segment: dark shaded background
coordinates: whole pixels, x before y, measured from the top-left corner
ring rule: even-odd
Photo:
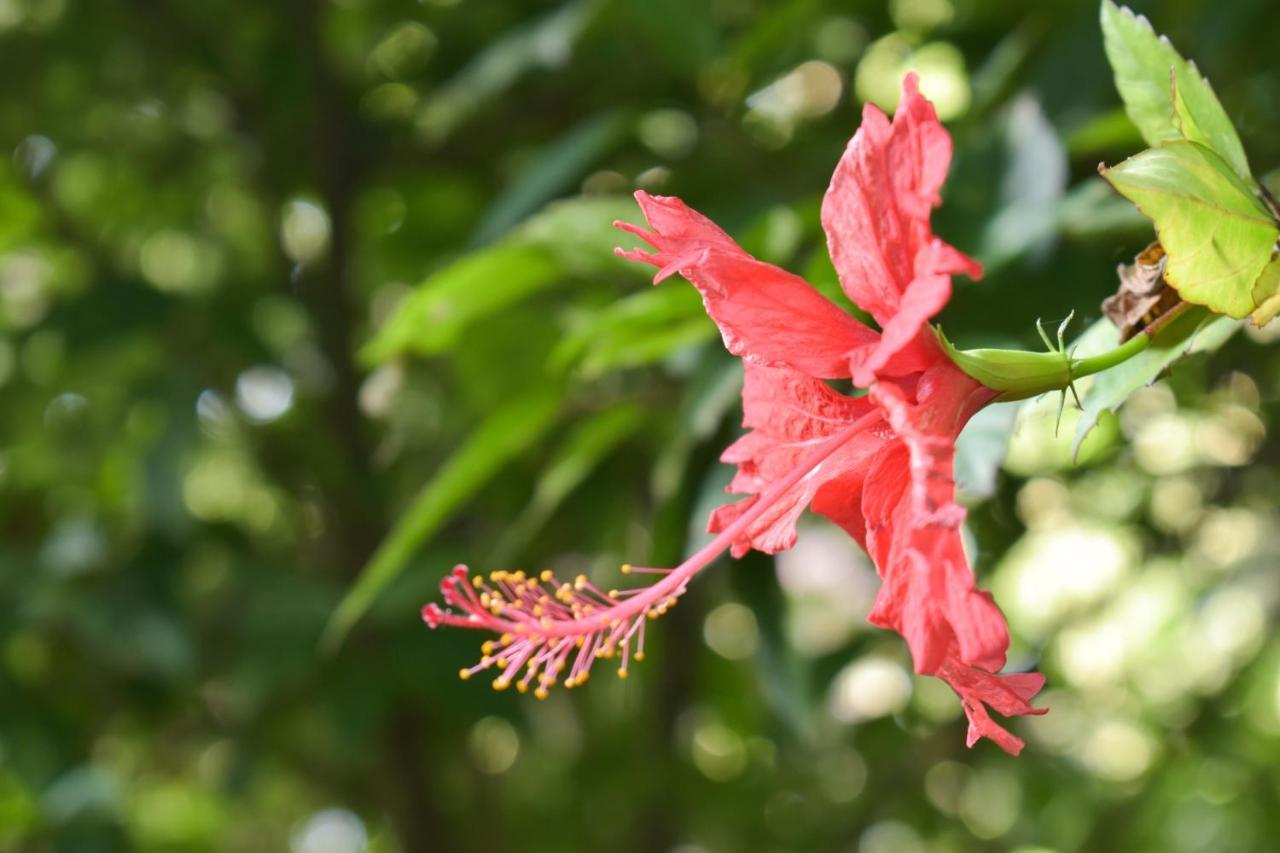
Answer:
[[[1009,461],[997,472],[1013,412],[996,408],[965,435],[975,566],[1015,628],[1014,664],[1047,672],[1049,716],[1013,724],[1030,744],[1017,760],[984,743],[968,752],[958,703],[941,684],[912,677],[902,641],[863,624],[876,580],[857,548],[817,520],[778,567],[758,556],[712,570],[652,632],[651,656],[622,683],[602,668],[588,688],[539,702],[457,680],[482,638],[425,629],[417,613],[451,564],[589,571],[611,586],[621,561],[671,564],[693,546],[729,472],[715,458],[738,429],[737,373],[688,286],[647,287],[645,272],[613,260],[613,217],[638,217],[626,194],[638,186],[685,197],[757,252],[834,292],[817,219],[819,197],[866,98],[891,99],[906,66],[916,66],[955,134],[958,152],[937,229],[989,267],[982,284],[963,283],[942,321],[959,343],[1035,343],[1034,318],[1095,320],[1118,263],[1145,245],[1151,230],[1093,174],[1142,146],[1111,88],[1093,2],[649,0],[645,2],[0,0],[0,191],[0,848],[27,851],[696,851],[1265,850],[1280,831],[1280,644],[1274,638],[1280,452],[1267,430],[1276,421],[1280,366],[1265,329],[1180,368],[1098,432],[1077,468],[1053,430],[1053,400],[1022,412]],[[1261,176],[1280,161],[1280,23],[1267,0],[1175,0],[1142,7],[1213,80]],[[355,625],[336,651],[321,650],[321,633],[379,543],[407,518],[340,619]]]

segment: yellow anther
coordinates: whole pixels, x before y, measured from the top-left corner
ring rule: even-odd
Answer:
[[[509,663],[507,658],[501,656],[496,659],[497,665],[501,668],[506,668]]]
[[[510,681],[504,677],[499,677],[493,681],[493,690],[500,691],[507,689],[510,685]]]
[[[629,564],[625,563],[621,565],[621,573],[625,575],[632,573],[633,567]]]
[[[484,583],[484,578],[480,575],[475,575],[472,579],[472,583],[475,588],[479,589],[483,587]]]
[[[577,648],[582,648],[585,643],[585,637],[581,636],[576,638],[575,644]]]
[[[541,582],[550,582],[553,580],[554,576],[553,572],[548,569],[542,571],[540,575]]]
[[[539,604],[534,607],[532,612],[535,617],[539,617],[543,616],[545,611],[542,605]]]
[[[612,589],[608,591],[608,597],[613,598],[617,598],[619,593],[617,589]]]
[[[506,645],[511,643],[514,639],[514,635],[509,632],[505,632],[500,636],[499,641],[502,645]]]
[[[581,590],[587,585],[587,576],[581,574],[576,577],[574,584],[574,588],[577,590]]]
[[[624,668],[620,668],[617,673],[619,678],[625,680],[628,675],[628,670]]]
[[[519,570],[512,574],[511,576],[515,581],[520,582],[526,580],[526,575],[523,570]]]
[[[534,695],[540,700],[544,700],[548,697],[549,693],[545,686],[540,686],[534,691]]]
[[[633,656],[636,661],[643,661],[645,658],[645,653],[641,651],[637,651]]]
[[[528,689],[528,685],[525,681],[521,681],[516,683],[516,687],[518,692],[522,694],[527,693]]]
[[[464,681],[469,679],[472,674],[470,670],[466,668],[459,669],[459,678]]]
[[[495,643],[491,640],[486,640],[481,647],[482,655],[488,656],[492,654],[495,649]]]

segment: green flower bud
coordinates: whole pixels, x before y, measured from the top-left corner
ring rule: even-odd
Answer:
[[[1046,392],[1070,388],[1074,380],[1100,371],[1120,363],[1146,348],[1150,338],[1144,334],[1137,335],[1121,346],[1101,355],[1083,359],[1074,359],[1063,345],[1046,352],[985,348],[959,351],[945,336],[940,328],[935,328],[936,337],[949,358],[965,373],[987,387],[1000,392],[998,401],[1013,401],[1033,397]]]

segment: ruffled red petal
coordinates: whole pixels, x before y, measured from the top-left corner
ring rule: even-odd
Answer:
[[[1045,677],[1039,673],[1020,673],[997,675],[977,667],[966,665],[953,656],[947,658],[937,674],[951,686],[960,697],[969,723],[966,743],[971,748],[981,737],[989,738],[1007,752],[1015,756],[1019,754],[1024,745],[1023,741],[1006,730],[992,719],[987,710],[988,706],[1003,716],[1042,715],[1049,709],[1033,707],[1029,702],[1045,684]]]
[[[832,259],[846,295],[875,318],[885,333],[873,350],[860,353],[854,371],[857,384],[866,385],[900,353],[927,344],[923,327],[950,298],[952,273],[964,273],[975,279],[982,275],[979,264],[933,236],[930,223],[931,210],[940,204],[940,191],[951,160],[951,138],[938,120],[932,105],[919,93],[915,74],[909,74],[904,81],[902,97],[892,122],[875,105],[865,105],[862,125],[849,143],[823,200],[822,219]]]
[[[949,165],[952,143],[911,75],[904,82],[902,103],[892,122],[871,106],[839,165],[823,203],[822,220],[844,292],[876,318],[883,331],[880,335],[854,321],[797,277],[749,257],[720,229],[676,199],[636,194],[653,231],[622,224],[656,249],[622,254],[660,267],[656,280],[678,272],[695,284],[730,351],[745,359],[744,424],[749,431],[725,451],[721,460],[739,466],[728,491],[749,496],[713,512],[709,531],[724,532],[737,522],[730,550],[737,557],[752,548],[773,554],[795,544],[797,518],[809,507],[845,528],[867,551],[884,581],[868,620],[905,636],[917,671],[942,677],[959,693],[970,723],[969,744],[985,736],[1016,755],[1023,743],[991,719],[988,708],[1006,716],[1043,713],[1028,702],[1044,682],[1039,674],[998,675],[1010,644],[1005,620],[989,594],[976,588],[959,533],[964,513],[954,500],[953,464],[956,438],[971,415],[997,395],[952,365],[926,326],[950,298],[952,273],[980,276],[979,265],[932,235],[929,219]],[[853,398],[837,393],[821,379],[845,376],[870,389],[866,397]],[[834,440],[839,446],[816,465],[810,456],[815,445]],[[767,490],[769,506],[756,505]]]
[[[767,367],[747,362],[743,390],[744,424],[751,430],[724,451],[721,460],[739,467],[728,491],[753,496],[715,510],[707,527],[712,534],[725,529],[750,507],[767,486],[795,468],[814,445],[835,434],[857,427],[860,433],[800,481],[733,542],[732,553],[739,557],[752,548],[773,554],[795,545],[797,519],[832,480],[858,476],[888,436],[874,405],[866,398],[847,398],[819,380],[793,370]]]
[[[789,367],[815,377],[842,378],[850,376],[850,356],[854,351],[873,349],[879,335],[822,296],[804,280],[784,270],[754,259],[713,223],[675,198],[635,193],[652,231],[624,223],[617,226],[636,234],[655,248],[653,252],[635,250],[618,254],[659,267],[655,283],[677,272],[689,280],[700,292],[709,315],[719,325],[727,350],[748,360],[767,365]]]

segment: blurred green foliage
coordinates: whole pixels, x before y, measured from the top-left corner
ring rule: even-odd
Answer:
[[[975,570],[1004,606],[1017,637],[1012,662],[1047,672],[1049,715],[1013,725],[1030,743],[1019,760],[984,744],[966,751],[958,703],[938,682],[913,678],[901,640],[864,625],[875,575],[846,537],[814,521],[793,554],[719,565],[653,630],[651,656],[624,682],[604,678],[541,703],[456,679],[481,638],[424,629],[417,612],[453,563],[587,571],[611,584],[622,561],[670,564],[694,546],[730,472],[715,459],[737,430],[739,374],[688,286],[648,287],[645,270],[614,259],[612,218],[639,218],[626,195],[637,187],[684,196],[761,256],[836,292],[818,224],[818,201],[864,100],[892,98],[904,68],[915,66],[955,132],[957,154],[938,231],[988,264],[982,284],[962,283],[942,322],[959,346],[1035,345],[1034,319],[1095,318],[1116,270],[1150,239],[1150,227],[1094,173],[1144,146],[1113,91],[1094,2],[654,0],[290,0],[286,1],[0,0],[0,133],[13,155],[0,170],[0,848],[17,850],[664,851],[1267,850],[1280,829],[1280,642],[1276,638],[1279,367],[1271,329],[1239,336],[1134,397],[1073,465],[1074,412],[1055,435],[1056,402],[992,412],[965,435]],[[1138,4],[1211,79],[1262,181],[1280,161],[1280,23],[1266,0]]]

